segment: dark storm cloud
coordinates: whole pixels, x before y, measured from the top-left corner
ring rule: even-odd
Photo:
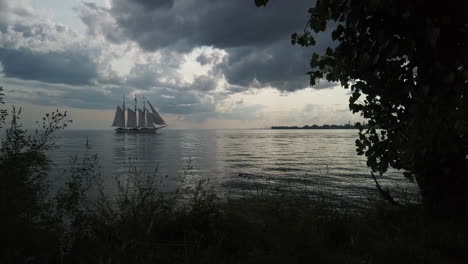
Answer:
[[[136,41],[147,50],[156,50],[160,48],[169,46],[184,50],[189,50],[197,46],[215,46],[221,48],[258,45],[265,45],[277,40],[279,36],[289,36],[292,32],[302,29],[306,22],[306,12],[312,3],[308,1],[274,1],[267,8],[257,9],[252,1],[248,0],[238,1],[231,0],[227,1],[199,0],[175,1],[168,9],[167,1],[160,1],[112,0],[112,7],[108,13],[125,33],[125,37]],[[100,18],[96,17],[92,19],[100,19],[102,23],[110,23],[107,17],[100,13]],[[85,11],[81,16],[84,20],[96,15]],[[99,9],[88,4],[87,8],[98,10]],[[97,30],[105,31],[105,27]]]
[[[216,66],[218,71],[223,72],[229,83],[244,87],[255,87],[260,88],[266,86],[271,86],[283,91],[293,91],[305,88],[309,86],[310,79],[307,73],[310,69],[309,62],[311,56],[314,51],[322,51],[333,44],[327,33],[323,33],[316,36],[317,44],[314,48],[306,48],[298,46],[291,46],[290,40],[288,36],[281,38],[277,41],[267,46],[235,48],[227,50],[229,56],[223,62]],[[335,87],[336,84],[323,80],[313,87],[315,89],[323,89]]]
[[[132,2],[143,5],[146,8],[153,10],[157,8],[163,8],[167,9],[172,7],[174,3],[174,1],[172,0],[130,0],[130,2]]]
[[[84,85],[91,84],[93,79],[98,78],[96,65],[86,52],[73,51],[73,50],[61,52],[37,52],[29,50],[25,48],[17,50],[0,48],[0,61],[3,66],[3,74],[7,77],[17,78],[27,80],[35,80],[53,83],[61,83],[75,85]]]
[[[88,11],[80,13],[83,21],[91,20],[96,22],[88,25],[91,32],[97,32],[113,41],[133,40],[146,50],[153,51],[164,48],[182,52],[187,52],[198,46],[208,46],[226,50],[229,57],[216,67],[219,73],[223,74],[231,85],[235,86],[237,91],[242,91],[250,88],[270,86],[285,91],[294,91],[308,86],[309,80],[306,73],[309,69],[308,65],[312,52],[324,50],[332,42],[324,35],[318,37],[318,46],[313,48],[301,48],[290,44],[290,33],[302,31],[307,21],[307,9],[313,5],[315,1],[271,1],[267,7],[258,9],[251,0],[237,1],[216,1],[212,0],[186,1],[175,1],[169,6],[156,1],[113,0],[111,8],[107,10],[105,15],[96,13],[104,10],[87,6]],[[195,59],[202,65],[213,64],[221,61],[221,57],[217,58],[203,53]],[[110,38],[111,31],[118,32],[121,39]],[[151,9],[147,6],[149,2],[154,3]],[[325,84],[316,88],[329,88]]]
[[[260,88],[266,86],[270,86],[282,90],[293,91],[307,87],[309,79],[306,73],[308,66],[308,57],[310,53],[309,49],[300,48],[290,49],[286,40],[283,42],[278,42],[274,45],[262,48],[249,48],[228,50],[229,56],[227,60],[217,66],[225,75],[228,82],[234,85],[245,87],[255,87]]]

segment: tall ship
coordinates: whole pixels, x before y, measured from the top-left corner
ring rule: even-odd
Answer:
[[[137,108],[137,99],[135,95],[135,105],[134,110],[129,108],[125,109],[125,98],[123,99],[123,103],[122,107],[118,106],[116,107],[116,111],[112,127],[118,127],[114,130],[118,133],[156,133],[157,130],[167,126],[164,120],[156,110],[147,99],[143,98],[143,108]],[[146,107],[146,103],[149,105],[149,111]]]

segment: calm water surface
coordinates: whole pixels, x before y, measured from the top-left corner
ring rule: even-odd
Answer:
[[[350,197],[362,195],[361,191],[374,186],[369,177],[370,171],[366,166],[365,157],[356,155],[355,142],[358,130],[270,130],[266,129],[238,130],[174,130],[166,129],[156,134],[117,134],[112,131],[64,131],[59,133],[57,143],[59,148],[52,151],[51,155],[56,165],[56,177],[60,178],[70,161],[70,155],[84,154],[87,137],[91,148],[90,153],[97,153],[105,181],[111,181],[116,174],[124,175],[132,165],[150,174],[159,162],[158,173],[168,177],[168,186],[175,186],[187,177],[184,172],[187,168],[187,162],[191,160],[190,178],[208,178],[215,189],[222,192],[237,193],[255,189],[260,185],[271,187],[291,188],[327,186]],[[390,171],[382,182],[388,186],[408,186],[400,171]]]

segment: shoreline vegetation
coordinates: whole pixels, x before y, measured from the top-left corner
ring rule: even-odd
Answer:
[[[72,157],[70,166],[62,173],[66,184],[54,194],[49,193],[49,172],[52,165],[45,153],[53,144],[52,132],[64,128],[66,114],[55,112],[45,118],[41,129],[28,136],[19,123],[19,115],[14,109],[12,123],[6,131],[0,151],[0,159],[2,198],[2,232],[5,243],[1,250],[0,263],[311,263],[448,263],[466,263],[468,248],[468,239],[465,219],[453,218],[444,219],[428,217],[420,204],[410,200],[400,199],[396,207],[374,192],[367,195],[361,206],[338,206],[337,202],[346,205],[347,197],[334,199],[322,192],[296,192],[289,190],[271,192],[260,188],[257,192],[234,198],[217,194],[209,186],[209,179],[193,177],[191,164],[187,165],[182,185],[173,192],[166,192],[163,187],[166,177],[158,174],[157,169],[150,175],[135,167],[129,168],[128,173],[114,177],[115,194],[109,195],[100,172],[98,158],[87,143],[81,157]]]
[[[88,146],[81,158],[73,157],[71,166],[63,173],[69,180],[52,198],[34,201],[42,209],[30,215],[25,207],[20,213],[8,215],[7,225],[3,225],[7,243],[0,261],[4,263],[311,263],[393,263],[402,261],[406,263],[463,263],[467,258],[468,247],[465,222],[459,219],[435,219],[425,216],[422,206],[402,199],[400,206],[392,206],[376,193],[368,193],[361,206],[337,206],[337,202],[346,203],[346,196],[336,200],[320,192],[299,192],[258,190],[239,198],[222,197],[208,187],[208,179],[191,177],[191,163],[185,171],[185,179],[189,184],[172,192],[165,192],[163,188],[165,178],[157,173],[146,174],[134,167],[125,174],[115,178],[116,194],[109,197],[100,174],[98,156],[90,154]],[[24,199],[28,194],[17,194],[12,202]]]

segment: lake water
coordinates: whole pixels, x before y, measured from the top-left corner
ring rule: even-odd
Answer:
[[[370,176],[370,171],[366,166],[365,157],[356,155],[355,141],[357,137],[357,130],[276,130],[262,129],[240,130],[178,130],[164,129],[156,134],[117,134],[112,131],[64,131],[59,133],[57,143],[58,148],[52,151],[51,156],[56,165],[55,172],[58,179],[70,162],[70,156],[84,154],[87,139],[91,148],[88,152],[97,154],[105,180],[111,182],[115,175],[124,175],[133,165],[147,173],[152,173],[158,163],[158,175],[167,176],[167,189],[176,186],[186,179],[187,163],[191,161],[190,177],[197,179],[202,178],[209,179],[211,185],[216,191],[234,194],[249,191],[257,191],[258,187],[288,189],[325,187],[348,197],[360,197],[366,189],[375,188]],[[389,171],[381,182],[386,186],[409,186],[400,171]]]

